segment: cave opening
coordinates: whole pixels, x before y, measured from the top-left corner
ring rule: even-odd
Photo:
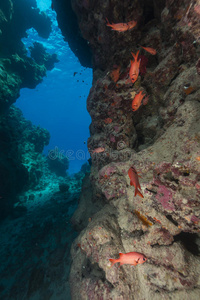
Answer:
[[[180,241],[187,250],[194,255],[199,256],[200,252],[199,243],[199,235],[197,233],[181,232],[181,233],[175,236],[174,239],[175,242]]]
[[[0,67],[1,91],[0,120],[0,206],[1,255],[0,260],[0,299],[7,299],[16,298],[21,299],[35,298],[41,292],[41,299],[57,298],[59,292],[65,299],[70,293],[69,283],[70,257],[70,247],[77,236],[77,232],[71,222],[72,216],[77,208],[83,179],[90,170],[88,162],[90,155],[87,149],[87,140],[89,136],[89,125],[91,120],[86,108],[86,101],[92,82],[92,69],[83,67],[64,39],[56,19],[56,13],[51,7],[51,1],[37,0],[38,8],[35,0],[9,1],[8,6],[0,3],[0,11],[10,18],[8,24],[6,17],[0,25],[0,38],[3,46],[0,50],[1,63]],[[65,282],[65,288],[60,286],[60,282]],[[55,289],[51,283],[55,284]]]
[[[71,50],[67,42],[64,40],[56,19],[56,13],[51,7],[51,1],[44,1],[38,0],[37,5],[41,11],[45,13],[50,18],[52,30],[48,39],[42,38],[34,28],[27,29],[27,37],[22,39],[27,51],[27,55],[32,58],[39,64],[45,54],[54,56],[55,61],[54,65],[47,65],[47,74],[39,84],[34,88],[24,88],[20,90],[20,96],[16,102],[16,106],[21,109],[25,118],[30,121],[36,126],[40,126],[48,130],[51,137],[48,145],[44,147],[44,153],[49,158],[57,156],[66,157],[69,161],[69,167],[67,172],[72,175],[80,171],[82,165],[87,164],[90,157],[87,147],[87,140],[89,136],[89,125],[91,121],[90,117],[86,109],[86,101],[92,82],[92,69],[83,67],[77,58]]]

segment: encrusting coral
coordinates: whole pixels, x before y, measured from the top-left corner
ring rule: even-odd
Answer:
[[[82,229],[72,248],[71,289],[72,299],[156,299],[172,297],[177,300],[185,297],[196,299],[200,296],[199,285],[200,262],[193,248],[188,249],[184,239],[185,233],[193,239],[194,248],[198,247],[199,239],[200,211],[199,207],[200,165],[195,157],[199,157],[199,136],[200,120],[198,58],[200,32],[197,25],[198,6],[191,1],[150,1],[142,6],[140,2],[128,1],[121,2],[114,0],[103,3],[96,1],[95,6],[90,2],[72,0],[72,6],[76,14],[82,35],[88,42],[93,53],[93,65],[94,73],[93,84],[87,102],[87,107],[92,119],[88,147],[90,151],[100,148],[105,150],[92,154],[92,165],[90,177],[90,185],[85,186],[87,193],[83,192],[79,208],[73,218],[73,222]],[[127,253],[132,251],[142,253],[148,258],[145,263],[137,267],[125,266],[120,268],[110,267],[109,258],[117,258],[119,252]],[[135,53],[141,49],[139,45],[156,49],[156,55],[146,52],[144,59],[142,49],[139,57],[141,69],[134,84],[127,81],[132,57],[131,52]],[[128,170],[133,165],[141,177],[139,181],[144,198],[138,196],[134,197],[134,190],[130,185]],[[106,17],[113,24],[134,20],[138,23],[133,29],[122,32],[113,31],[106,24]],[[131,108],[131,102],[140,90],[150,97],[134,113]],[[83,208],[83,203],[89,210]],[[185,90],[190,86],[190,90]]]

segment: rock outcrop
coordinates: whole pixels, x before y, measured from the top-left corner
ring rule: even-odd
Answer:
[[[14,1],[10,0],[8,1],[1,1],[0,6],[0,42],[1,46],[0,51],[0,114],[4,113],[9,108],[12,103],[14,103],[19,96],[20,89],[25,87],[30,88],[35,88],[42,80],[46,73],[47,68],[50,69],[54,66],[52,63],[58,61],[55,56],[47,55],[43,55],[43,61],[38,64],[35,60],[27,56],[27,51],[21,39],[27,36],[26,29],[35,28],[40,36],[47,39],[51,31],[51,22],[47,15],[39,11],[36,6],[36,2],[33,0],[29,1],[23,0]],[[43,48],[39,50],[43,54],[44,50]],[[48,59],[51,63],[47,63]]]
[[[51,31],[51,22],[47,15],[39,11],[36,6],[36,1],[33,0],[29,1],[22,0],[14,1],[8,1],[1,1],[0,6],[0,109],[0,204],[0,219],[5,218],[12,210],[17,199],[17,195],[25,189],[30,188],[37,184],[42,172],[40,165],[43,160],[42,153],[44,146],[48,144],[50,136],[46,130],[34,126],[23,118],[20,111],[10,106],[18,99],[20,88],[35,88],[42,80],[48,70],[52,69],[54,64],[57,60],[56,54],[51,55],[46,52],[43,46],[38,43],[34,45],[31,50],[31,58],[27,54],[27,50],[21,39],[27,36],[26,29],[35,28],[40,36],[47,39]]]
[[[199,73],[200,35],[200,1],[175,1],[171,0],[161,1],[100,1],[72,0],[72,7],[76,15],[82,36],[91,48],[94,74],[93,83],[87,102],[87,107],[92,119],[88,147],[91,152],[99,147],[104,148],[102,152],[92,154],[92,165],[90,177],[83,186],[81,201],[73,221],[81,231],[72,248],[71,287],[72,299],[128,299],[196,299],[200,297],[200,265],[199,252],[200,238],[199,234],[200,226],[200,97]],[[119,252],[141,252],[148,258],[146,263],[134,267],[126,265],[121,267],[111,266],[109,258],[117,258]],[[131,52],[136,53],[138,49],[147,59],[142,72],[134,84],[127,82]],[[132,165],[141,174],[140,182],[143,198],[134,195],[134,188],[130,184],[128,170]],[[106,18],[112,23],[127,22],[133,20],[137,21],[137,25],[134,29],[122,33],[111,30],[106,24]],[[148,104],[140,106],[136,113],[132,111],[131,104],[134,97],[141,90],[149,96]],[[141,49],[139,45],[155,48],[158,53],[154,56]],[[63,20],[58,8],[59,23],[62,28]]]
[[[39,180],[43,173],[43,168],[46,163],[46,159],[42,155],[43,147],[49,143],[50,135],[48,131],[39,127],[33,126],[31,122],[24,119],[20,110],[14,107],[10,107],[9,111],[0,121],[0,131],[1,141],[0,145],[1,149],[0,167],[0,189],[1,193],[0,202],[0,219],[5,218],[8,214],[12,213],[13,206],[17,199],[17,195],[25,189],[31,188],[38,184]]]

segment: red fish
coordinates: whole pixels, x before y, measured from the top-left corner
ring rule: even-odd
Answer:
[[[113,29],[111,30],[114,30],[120,32],[124,32],[131,29],[135,27],[137,23],[137,21],[130,21],[127,23],[116,23],[118,24],[111,23],[113,24],[109,23],[109,22],[107,18],[106,17],[107,24],[105,24]]]
[[[111,124],[112,123],[112,119],[111,118],[107,118],[103,121],[107,124]]]
[[[141,91],[137,94],[136,94],[132,102],[132,110],[134,111],[138,110],[139,106],[140,107],[142,100],[145,95],[146,94],[141,94],[144,92],[142,91]]]
[[[100,153],[105,151],[105,148],[101,147],[99,147],[95,149],[91,152],[94,153]]]
[[[137,79],[139,74],[140,60],[141,62],[140,58],[138,61],[139,49],[136,54],[135,54],[131,52],[132,56],[133,54],[134,60],[133,62],[131,59],[131,66],[129,71],[129,75],[132,83],[134,83]]]
[[[154,55],[158,52],[153,48],[149,47],[145,47],[141,46],[143,49],[153,55]]]
[[[124,264],[128,264],[134,266],[139,265],[137,264],[141,264],[145,262],[146,262],[147,258],[143,254],[136,252],[130,252],[128,253],[119,253],[119,259],[110,259],[108,260],[112,263],[111,267],[116,263],[120,262],[120,266]]]
[[[135,187],[135,196],[138,195],[143,198],[144,198],[144,197],[140,191],[138,189],[142,190],[141,189],[141,188],[138,177],[139,177],[137,172],[135,168],[134,167],[130,167],[129,171],[128,169],[128,173],[130,180],[130,185]]]

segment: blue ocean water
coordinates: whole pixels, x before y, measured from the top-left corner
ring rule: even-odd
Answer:
[[[36,31],[32,27],[28,32],[28,38],[22,39],[27,49],[36,41],[41,42],[50,54],[56,53],[58,57],[59,61],[51,71],[47,71],[47,75],[44,79],[42,83],[38,85],[35,89],[21,89],[20,96],[16,102],[16,106],[21,109],[25,118],[31,121],[34,125],[46,128],[50,133],[51,137],[49,145],[45,147],[44,152],[47,156],[49,151],[67,156],[70,161],[68,173],[72,174],[79,171],[81,167],[90,157],[87,147],[87,139],[89,136],[89,125],[91,121],[90,117],[86,109],[86,101],[92,82],[92,69],[82,67],[76,57],[70,49],[66,41],[64,41],[56,20],[56,13],[50,9],[51,1],[37,0],[38,7],[49,15],[52,21],[52,32],[47,40],[39,37]]]

